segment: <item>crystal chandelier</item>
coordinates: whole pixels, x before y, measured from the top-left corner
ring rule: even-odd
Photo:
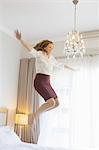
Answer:
[[[78,2],[78,0],[73,0],[73,3],[75,7],[74,16],[74,30],[73,31],[68,33],[67,35],[67,39],[65,43],[65,47],[64,48],[66,57],[68,58],[72,57],[75,58],[75,56],[79,56],[83,57],[84,52],[85,54],[85,49],[84,42],[82,36],[83,35],[79,33],[76,28],[76,19],[77,21],[76,12],[76,6]]]

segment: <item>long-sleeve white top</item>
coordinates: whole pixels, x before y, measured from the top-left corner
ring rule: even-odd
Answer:
[[[36,73],[40,73],[48,75],[52,75],[53,69],[54,67],[63,68],[63,64],[58,62],[53,55],[49,55],[51,56],[48,58],[41,52],[43,51],[38,51],[33,48],[32,48],[30,52],[28,53],[32,54],[32,56],[36,58],[36,65],[35,63],[36,67]]]

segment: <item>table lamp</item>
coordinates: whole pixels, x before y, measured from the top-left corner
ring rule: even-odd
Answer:
[[[19,125],[19,129],[20,129],[19,134],[20,140],[21,138],[21,132],[22,126],[29,124],[28,123],[28,115],[24,114],[16,114],[15,120],[15,124]]]

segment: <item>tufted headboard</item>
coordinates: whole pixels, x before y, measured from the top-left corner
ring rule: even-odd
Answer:
[[[7,125],[8,113],[8,109],[6,108],[0,108],[0,126],[4,126]]]

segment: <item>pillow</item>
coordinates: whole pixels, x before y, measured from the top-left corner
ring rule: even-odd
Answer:
[[[17,134],[13,132],[10,128],[11,127],[5,126],[1,126],[0,129],[0,144],[5,144],[3,145],[8,144],[13,145],[21,143],[21,142],[20,138],[16,135]]]

